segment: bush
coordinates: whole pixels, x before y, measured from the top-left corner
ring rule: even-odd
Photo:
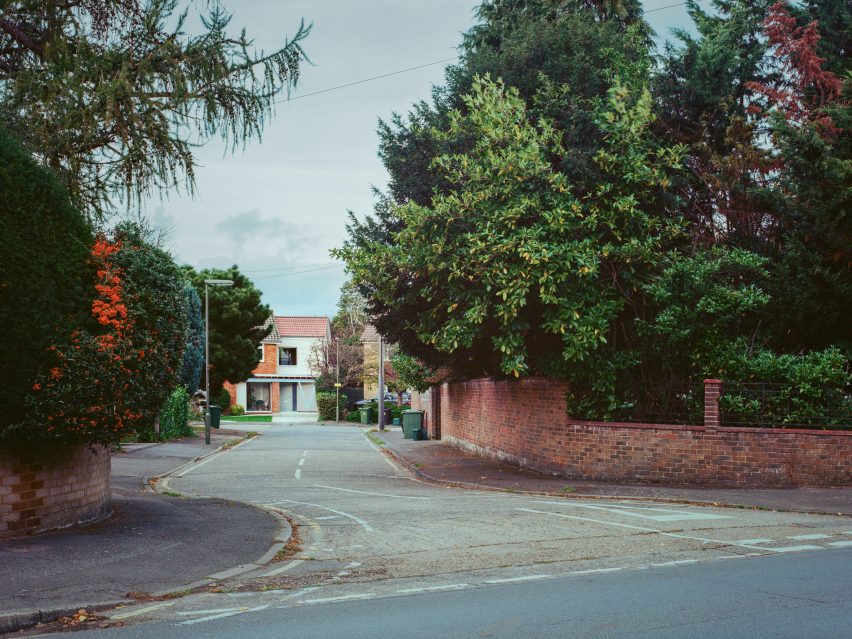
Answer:
[[[227,410],[231,403],[231,395],[226,389],[222,389],[218,394],[212,394],[212,398],[213,400],[212,405],[216,405],[220,407],[222,411],[222,414],[227,414]]]
[[[345,419],[348,422],[360,423],[360,410],[354,410],[347,413]]]
[[[186,318],[182,277],[171,256],[145,241],[143,232],[135,225],[121,224],[110,237],[99,235],[92,248],[90,260],[96,271],[89,298],[92,320],[89,326],[70,331],[69,335],[49,347],[55,365],[35,379],[27,406],[30,430],[57,439],[110,443],[129,433],[149,431],[178,381],[185,342]]]
[[[189,426],[189,394],[184,386],[178,386],[169,397],[159,416],[160,422],[160,439],[165,440],[194,436],[194,432]]]
[[[50,171],[40,167],[0,128],[0,287],[0,405],[4,406],[0,419],[0,436],[30,438],[43,434],[42,424],[29,423],[27,403],[38,377],[57,365],[55,354],[48,349],[91,320],[89,312],[93,290],[91,286],[92,271],[87,264],[92,236],[85,218],[71,203],[67,194]]]
[[[336,403],[337,394],[334,392],[317,392],[316,397],[318,412],[318,421],[327,421],[336,419]],[[341,393],[339,399],[339,405],[340,415],[344,416],[346,412],[347,397]]]
[[[241,416],[245,414],[245,409],[241,404],[236,403],[231,406],[229,411],[231,416]]]

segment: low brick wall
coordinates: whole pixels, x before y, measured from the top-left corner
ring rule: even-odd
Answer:
[[[41,449],[23,452],[0,448],[0,538],[22,535],[96,521],[109,515],[111,511],[110,471],[111,467],[109,449],[103,446],[76,445],[58,449]]]
[[[577,421],[568,418],[565,400],[567,384],[538,377],[515,382],[494,382],[484,379],[442,386],[440,390],[440,419],[442,439],[463,449],[534,470],[577,479],[733,486],[852,485],[852,431],[839,431],[687,426]]]

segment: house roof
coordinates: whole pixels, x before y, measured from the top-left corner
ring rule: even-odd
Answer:
[[[371,324],[366,324],[362,333],[361,338],[361,342],[379,342],[380,336],[375,327]]]
[[[276,330],[280,337],[326,337],[328,332],[329,320],[326,316],[274,316]]]
[[[271,323],[272,329],[267,337],[263,339],[263,343],[276,343],[280,340],[280,335],[278,331],[276,323],[273,316],[271,316],[264,322],[263,328],[267,328]]]

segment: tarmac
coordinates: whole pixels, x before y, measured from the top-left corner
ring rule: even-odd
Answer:
[[[390,426],[385,432],[372,432],[385,443],[384,450],[403,466],[423,480],[453,486],[567,497],[630,498],[819,514],[852,515],[852,487],[744,488],[726,488],[653,484],[630,484],[571,479],[561,476],[543,474],[476,456],[438,440],[415,441],[404,439],[399,426]]]
[[[248,430],[265,430],[273,424],[225,424],[231,430],[214,431],[212,444],[206,447],[202,437],[166,443],[129,445],[112,457],[113,516],[97,524],[9,540],[0,540],[0,635],[85,609],[90,611],[170,596],[190,588],[214,584],[269,562],[290,536],[289,523],[272,513],[238,502],[208,498],[195,499],[153,492],[148,480],[174,471],[216,453],[224,443],[238,439]],[[633,498],[810,513],[852,515],[852,487],[820,488],[739,489],[595,482],[545,475],[472,455],[440,441],[405,441],[398,426],[371,433],[383,441],[382,451],[423,481],[465,488],[589,498]]]
[[[191,586],[204,585],[233,574],[235,567],[270,560],[281,544],[276,542],[290,537],[289,523],[250,505],[216,499],[190,499],[153,492],[148,480],[217,452],[224,443],[242,438],[244,431],[215,430],[208,446],[202,436],[158,444],[129,444],[112,456],[113,515],[97,524],[0,541],[0,635],[85,609],[89,611],[161,597]]]

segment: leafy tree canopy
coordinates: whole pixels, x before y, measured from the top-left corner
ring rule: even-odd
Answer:
[[[127,202],[183,184],[191,192],[194,179],[194,146],[218,134],[234,147],[259,136],[274,107],[275,97],[296,84],[305,55],[301,45],[311,29],[302,23],[280,49],[269,52],[256,50],[245,31],[235,34],[228,32],[230,18],[217,2],[205,3],[200,34],[185,31],[189,8],[178,10],[179,0],[93,0],[46,2],[39,0],[4,0],[0,7],[0,121],[20,136],[25,146],[60,175],[75,202],[96,218],[109,211],[114,198]]]
[[[272,329],[266,323],[271,314],[270,307],[261,303],[261,292],[247,276],[241,273],[236,265],[228,269],[207,269],[197,272],[189,266],[183,267],[186,276],[195,288],[203,304],[205,293],[204,279],[225,279],[234,281],[233,287],[208,286],[207,290],[209,297],[209,339],[211,396],[218,396],[225,381],[239,382],[249,378],[259,359],[258,346]],[[205,380],[202,374],[201,384]]]

